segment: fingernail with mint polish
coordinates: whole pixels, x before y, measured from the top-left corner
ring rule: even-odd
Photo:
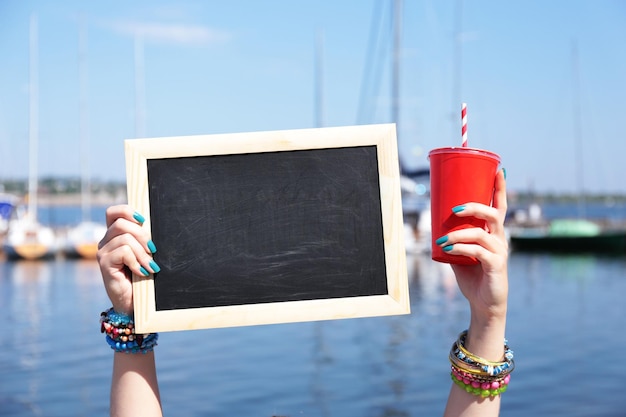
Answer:
[[[147,243],[147,245],[151,253],[153,253],[153,254],[157,252],[157,250],[156,246],[152,240],[149,240]]]
[[[140,213],[136,212],[133,214],[133,218],[140,224],[143,224],[145,222],[145,218]]]
[[[453,249],[453,245],[448,245],[444,247],[443,246],[443,251],[448,252],[449,252]]]
[[[443,236],[439,238],[434,242],[438,245],[441,245],[448,241],[448,236]]]
[[[150,262],[150,266],[152,270],[156,273],[160,272],[160,268],[153,259]]]
[[[460,205],[452,208],[453,213],[458,213],[464,210],[465,209],[465,205]]]
[[[502,168],[503,174],[505,181],[507,178],[507,173],[506,168]]]
[[[141,274],[146,277],[150,275],[148,271],[142,266],[141,265],[140,270]]]

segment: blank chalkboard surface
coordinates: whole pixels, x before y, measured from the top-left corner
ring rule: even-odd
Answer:
[[[129,203],[144,215],[153,240],[159,249],[154,258],[162,270],[152,278],[134,277],[135,321],[139,332],[165,331],[409,313],[408,298],[395,129],[393,125],[367,126],[183,137],[126,140]]]

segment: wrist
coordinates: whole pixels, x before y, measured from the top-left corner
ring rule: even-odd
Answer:
[[[501,361],[504,353],[503,346],[503,342],[505,338],[506,324],[506,313],[486,317],[482,316],[476,317],[473,313],[471,318],[466,343],[468,350],[479,356],[491,361]]]
[[[112,302],[113,309],[116,313],[123,314],[128,316],[133,317],[134,309],[132,301],[130,302]]]
[[[503,306],[491,308],[487,310],[482,310],[470,307],[470,325],[478,330],[485,329],[504,329],[506,325],[507,309],[506,305]]]

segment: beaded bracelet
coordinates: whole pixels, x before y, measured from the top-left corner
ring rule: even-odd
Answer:
[[[500,362],[489,361],[471,353],[464,346],[467,335],[467,329],[459,335],[459,336],[452,346],[449,356],[451,364],[451,378],[456,384],[471,394],[485,397],[498,395],[507,390],[510,379],[510,374],[515,368],[513,351],[510,349],[506,340],[504,342],[504,360]]]
[[[113,350],[117,352],[130,353],[144,353],[151,352],[157,344],[158,338],[158,333],[142,334],[135,334],[134,329],[134,322],[131,316],[124,314],[115,312],[113,308],[101,313],[100,317],[101,329],[101,333],[106,333],[106,341]]]
[[[512,361],[514,356],[513,351],[509,348],[507,339],[504,340],[504,361],[500,362],[495,362],[484,359],[469,352],[464,346],[468,331],[464,330],[459,336],[456,343],[458,350],[456,353],[459,359],[463,359],[469,363],[479,363],[487,365],[495,366],[499,366],[504,363]]]
[[[489,385],[493,388],[497,388],[497,385],[504,383],[507,384],[510,379],[510,374],[509,374],[495,378],[479,376],[474,374],[467,373],[452,365],[451,368],[451,372],[458,380],[463,381],[466,385],[470,384],[474,386],[478,385],[482,386],[486,389],[488,388],[487,385]]]
[[[449,357],[451,364],[457,368],[476,376],[483,376],[492,379],[509,374],[514,370],[515,365],[514,360],[503,362],[495,366],[480,362],[477,362],[464,356],[463,354],[459,352],[457,345],[455,344],[451,350]]]
[[[486,397],[499,395],[507,390],[510,379],[510,375],[508,375],[500,381],[485,382],[473,381],[466,378],[459,377],[454,370],[451,373],[451,378],[454,383],[469,393],[478,396]]]
[[[471,373],[489,375],[493,377],[503,374],[508,374],[514,370],[514,356],[513,351],[509,348],[508,343],[505,338],[504,345],[504,361],[498,362],[489,361],[473,354],[468,351],[464,346],[467,333],[467,329],[459,335],[457,340],[452,346],[449,357],[452,364]]]

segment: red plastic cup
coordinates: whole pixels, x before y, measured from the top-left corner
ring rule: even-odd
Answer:
[[[473,227],[486,228],[485,221],[472,217],[459,217],[453,213],[452,208],[469,202],[477,202],[487,205],[492,205],[495,182],[495,177],[501,160],[499,155],[485,150],[463,147],[449,147],[430,150],[429,155],[430,164],[431,196],[432,259],[439,262],[464,265],[478,265],[478,259],[471,257],[447,254],[435,241],[453,231]]]

